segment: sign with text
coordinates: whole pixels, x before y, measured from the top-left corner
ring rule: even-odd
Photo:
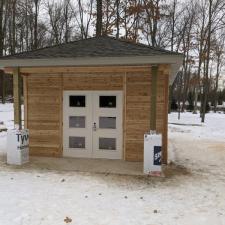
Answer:
[[[7,163],[10,164],[17,165],[21,165],[29,161],[29,130],[25,129],[21,130],[13,129],[15,130],[9,130],[7,133]]]
[[[162,162],[162,134],[158,134],[155,132],[155,133],[144,134],[144,173],[153,176],[161,176],[162,174],[162,170],[161,166]]]
[[[22,132],[17,132],[19,133],[16,133],[18,145],[17,144],[17,149],[19,150],[29,147],[29,135],[26,131],[24,134],[24,132],[20,133]]]

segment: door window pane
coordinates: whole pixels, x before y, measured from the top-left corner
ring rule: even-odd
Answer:
[[[69,119],[69,127],[72,128],[85,128],[85,116],[70,116]]]
[[[85,137],[76,137],[70,136],[69,139],[69,148],[85,148]]]
[[[101,138],[100,136],[99,141],[99,149],[106,150],[116,150],[116,139],[114,138]]]
[[[72,107],[85,107],[85,96],[74,95],[70,95],[72,96],[69,96],[69,106]]]
[[[116,96],[99,96],[99,107],[102,108],[116,108]]]
[[[106,129],[116,129],[116,117],[99,117],[99,128]]]

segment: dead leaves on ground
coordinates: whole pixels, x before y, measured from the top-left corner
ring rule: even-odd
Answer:
[[[68,217],[67,216],[64,220],[65,223],[71,223],[72,221],[72,219]]]

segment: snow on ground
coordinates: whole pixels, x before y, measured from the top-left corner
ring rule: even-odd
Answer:
[[[5,127],[6,126],[9,129],[13,129],[14,125],[13,124],[13,104],[9,103],[6,104],[0,104],[0,122],[3,122]],[[6,141],[6,132],[0,132],[0,151],[5,151]]]
[[[8,128],[9,129],[13,129],[13,104],[9,103],[5,103],[7,104],[0,104],[0,121],[3,121],[4,123]]]
[[[74,172],[50,171],[43,168],[38,169],[33,167],[26,169],[5,165],[4,158],[0,156],[0,225],[57,225],[66,224],[64,220],[67,216],[73,220],[67,224],[81,225],[151,225],[225,225],[225,169],[224,165],[225,159],[225,114],[206,114],[206,124],[199,126],[199,116],[188,113],[182,114],[180,122],[176,118],[177,114],[173,113],[169,115],[169,121],[176,124],[169,124],[169,153],[172,162],[167,169],[165,178],[155,178]],[[4,120],[7,127],[12,128],[12,105],[4,106],[0,105],[0,120]],[[0,146],[5,149],[5,133],[0,134]]]
[[[208,139],[225,140],[225,114],[223,113],[210,113],[206,114],[206,116],[205,123],[201,123],[200,115],[198,114],[194,114],[190,112],[185,112],[187,113],[181,113],[181,116],[179,121],[178,118],[178,113],[171,113],[169,116],[169,125],[170,131],[171,133],[175,132],[176,133],[179,131],[183,132],[188,133],[195,139]],[[179,124],[185,125],[183,126],[179,126]]]

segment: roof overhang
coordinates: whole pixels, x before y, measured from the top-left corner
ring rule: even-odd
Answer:
[[[171,64],[171,69],[170,82],[171,84],[174,80],[178,71],[181,66],[183,61],[183,57],[181,54],[173,55],[169,55],[161,54],[163,55],[151,56],[146,56],[112,57],[93,57],[71,58],[57,58],[35,59],[4,59],[0,60],[0,68],[4,69],[9,67],[13,68],[14,67],[36,67],[59,66],[101,66],[118,65],[123,66],[121,65],[126,65],[161,64]]]

